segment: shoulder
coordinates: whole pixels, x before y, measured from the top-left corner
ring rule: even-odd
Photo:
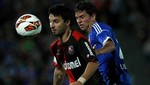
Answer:
[[[92,27],[93,29],[91,30],[93,30],[97,33],[99,34],[100,33],[104,30],[111,30],[111,26],[110,26],[107,24],[103,22],[97,22],[93,24]]]
[[[57,39],[53,42],[50,44],[50,48],[56,45],[60,42],[60,39],[59,38]]]
[[[76,30],[73,30],[72,35],[75,39],[75,40],[79,41],[78,40],[82,38],[84,39],[87,39],[85,35],[84,35],[80,32]]]
[[[60,42],[60,39],[59,38],[57,39],[51,44],[50,45],[50,51],[52,54],[53,56]]]
[[[111,28],[109,25],[103,22],[96,22],[91,26],[94,28],[104,28],[108,27]]]

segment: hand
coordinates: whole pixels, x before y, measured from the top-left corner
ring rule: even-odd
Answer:
[[[83,85],[81,82],[77,81],[70,84],[71,85]]]

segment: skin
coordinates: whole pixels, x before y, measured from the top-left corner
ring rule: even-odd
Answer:
[[[65,73],[66,74],[64,69],[62,68],[57,68],[57,66],[54,70],[54,76],[53,81],[53,85],[62,85],[64,77],[65,77]]]
[[[50,28],[52,32],[55,36],[59,36],[60,37],[62,42],[66,42],[69,38],[71,34],[70,23],[70,21],[66,21],[65,23],[61,16],[55,16],[52,14],[50,14],[49,17],[50,24]],[[99,65],[98,61],[96,62],[90,62],[88,63],[84,72],[81,76],[85,78],[87,80],[92,76],[97,69]],[[62,68],[58,68],[56,67],[54,71],[54,77],[53,82],[54,80],[53,85],[62,85],[62,82],[64,78],[65,74],[65,70]],[[81,82],[77,81],[74,82],[69,85],[83,85]]]
[[[75,12],[76,22],[77,20],[78,25],[82,31],[84,31],[88,33],[89,34],[91,30],[92,26],[96,21],[96,15],[94,12],[91,16],[85,11],[77,11],[79,12]],[[105,44],[102,48],[96,50],[94,47],[96,54],[97,55],[107,53],[112,51],[115,50],[115,46],[112,40],[110,39],[108,39]]]
[[[80,11],[75,13],[76,20],[78,24],[78,25],[82,31],[86,31],[87,33],[91,33],[90,32],[92,25],[95,21],[95,14],[91,15],[93,16],[89,16],[89,14],[88,14],[84,11]]]

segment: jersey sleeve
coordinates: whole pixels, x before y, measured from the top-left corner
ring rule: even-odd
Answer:
[[[57,46],[58,40],[55,41],[55,42],[50,45],[50,51],[53,57],[53,66],[56,67],[60,67],[62,65],[60,65],[56,56],[57,51],[55,50],[57,50]]]
[[[95,38],[96,42],[98,42],[102,44],[103,47],[108,39],[109,41],[109,39],[113,41],[113,39],[111,37],[111,32],[107,29],[102,30],[102,28],[100,32],[97,32],[95,28],[94,31],[92,33],[93,36],[95,33]]]
[[[110,39],[112,39],[105,33],[107,32],[102,31],[104,32],[102,32],[96,36],[96,37],[100,43],[104,46],[107,40]]]
[[[98,61],[95,55],[95,53],[92,48],[88,41],[89,40],[83,39],[85,38],[80,38],[78,42],[76,43],[78,44],[77,47],[80,54],[87,62],[91,62]]]

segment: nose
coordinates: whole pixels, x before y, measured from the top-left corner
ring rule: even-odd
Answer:
[[[82,22],[81,19],[78,18],[77,21],[77,23],[81,23]]]
[[[54,27],[54,25],[51,21],[50,23],[50,28],[53,29]]]

